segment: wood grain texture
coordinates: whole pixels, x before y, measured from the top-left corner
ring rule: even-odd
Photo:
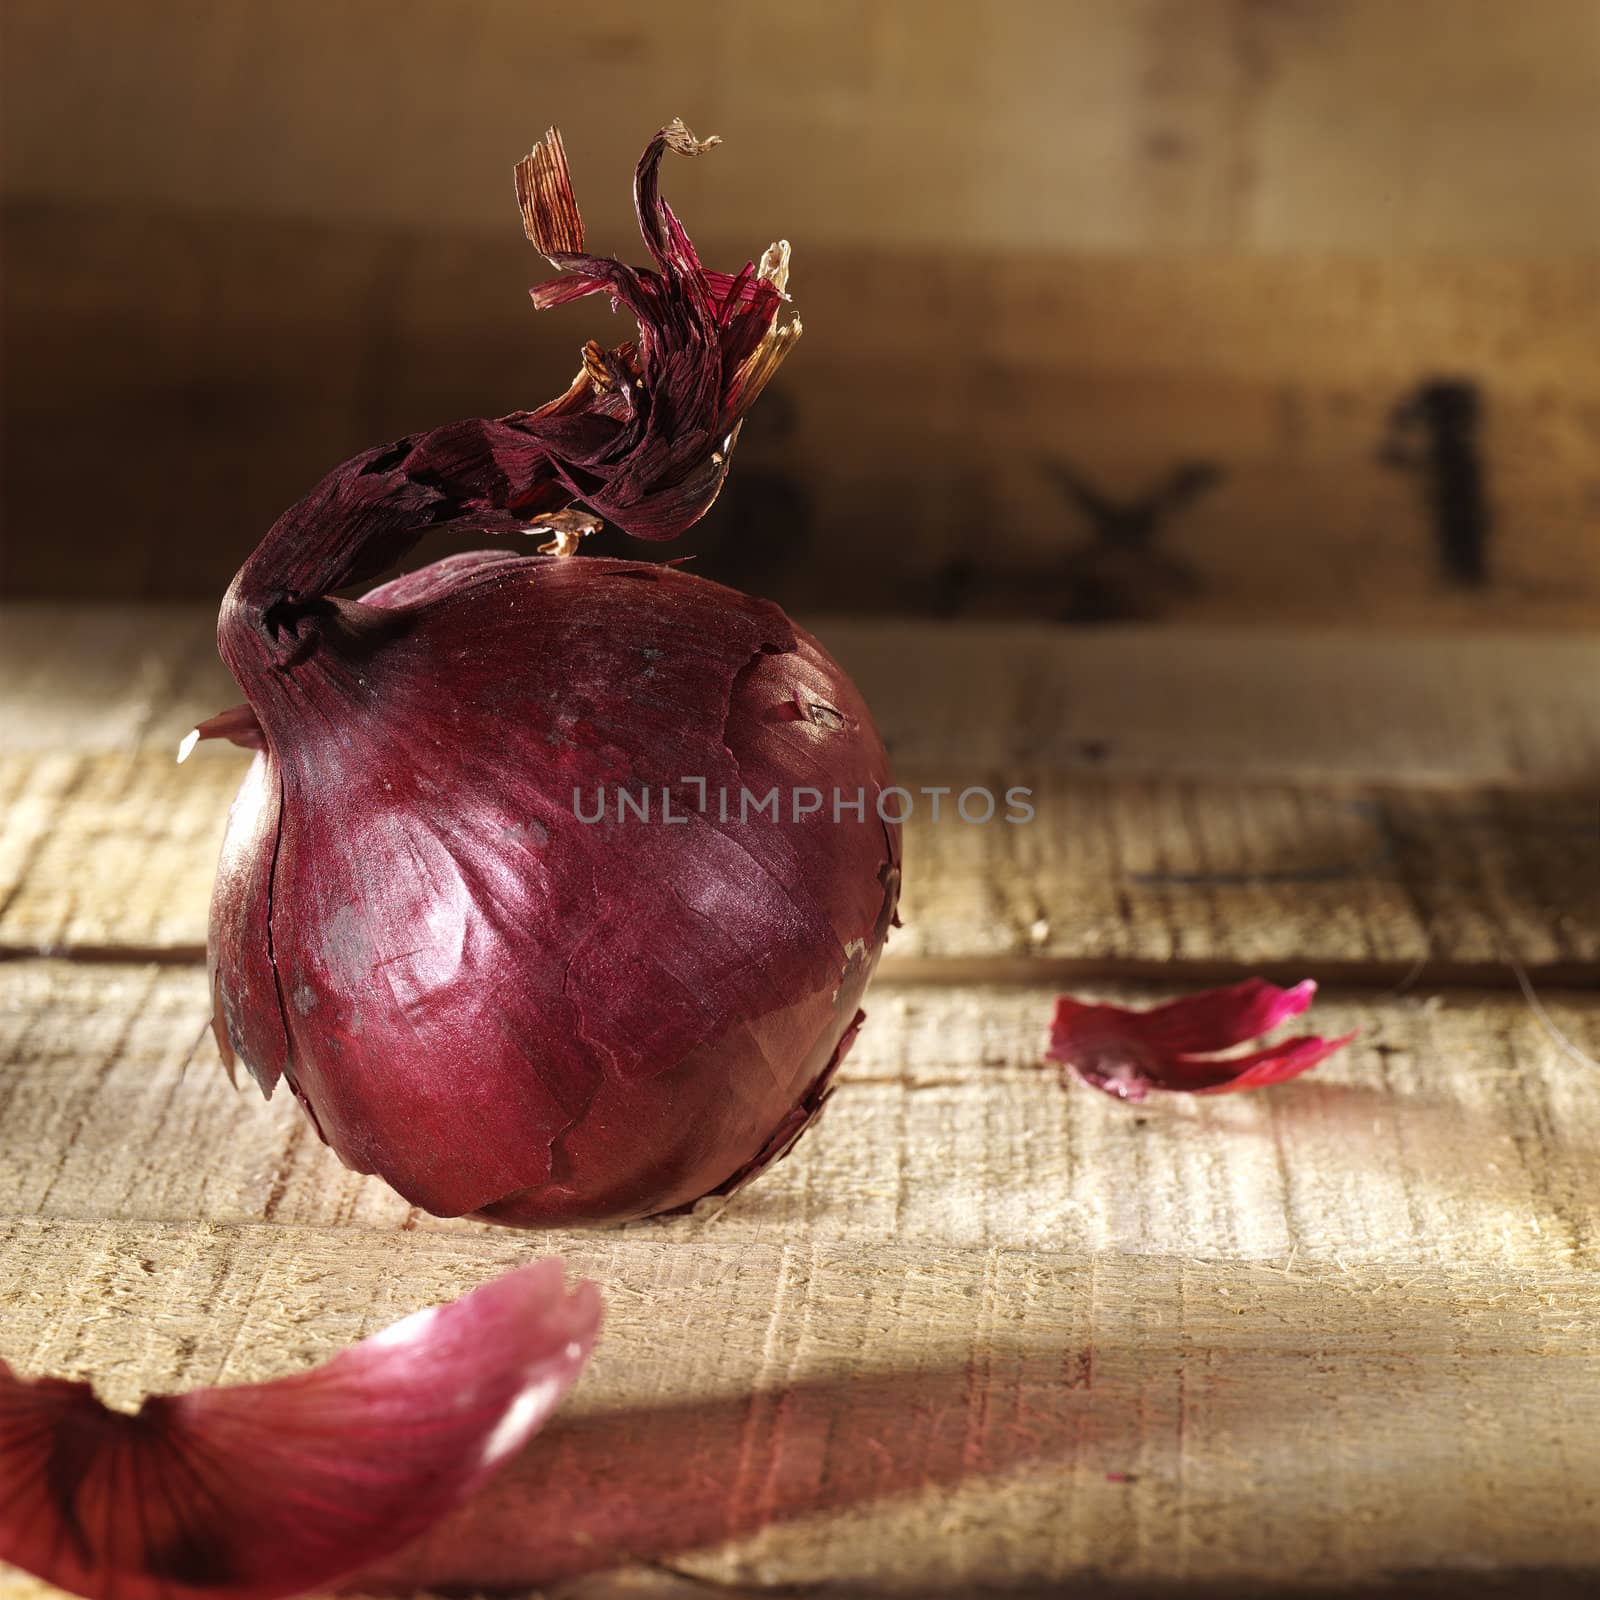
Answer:
[[[1031,789],[1032,822],[982,826],[916,816],[906,835],[905,927],[889,944],[897,974],[959,972],[963,963],[1050,964],[1053,970],[1159,971],[1163,965],[1293,976],[1296,965],[1327,980],[1446,981],[1509,982],[1512,961],[1541,970],[1547,981],[1592,984],[1600,975],[1600,789],[1558,793],[1521,789],[1438,790],[1093,778],[1023,771],[968,776],[994,793],[1020,782]],[[962,777],[946,769],[936,779],[961,791]],[[908,786],[934,774],[904,774]]]
[[[1161,1579],[1222,1585],[1297,1579],[1375,1584],[1420,1568],[1471,1590],[1475,1575],[1520,1568],[1591,1578],[1599,1563],[1600,1427],[1591,1276],[1564,1271],[1290,1270],[1196,1261],[802,1242],[723,1250],[594,1237],[567,1253],[574,1268],[606,1285],[608,1318],[597,1355],[572,1400],[501,1478],[368,1586],[541,1588],[604,1575],[603,1593],[625,1593],[629,1563],[649,1562],[753,1590],[826,1581],[827,1593],[931,1595],[1087,1578],[1094,1594]],[[3,1348],[25,1366],[97,1373],[124,1400],[144,1387],[293,1371],[411,1308],[453,1295],[527,1257],[526,1242],[502,1233],[386,1242],[347,1230],[40,1222],[5,1223],[0,1290],[14,1306]],[[636,1574],[662,1593],[671,1573]]]
[[[1140,777],[1436,785],[1475,784],[1586,788],[1600,772],[1600,649],[1587,637],[1508,634],[1479,637],[1414,633],[1364,635],[1355,629],[1123,627],[1083,631],[1014,623],[939,627],[909,621],[859,621],[824,627],[824,637],[865,693],[898,765],[906,769],[1065,769]]]
[[[1072,1592],[1106,1600],[1319,1592],[1448,1597],[1588,1594],[1600,1580],[1600,1213],[1596,1071],[1562,1046],[1600,1056],[1600,1021],[1589,990],[1547,991],[1545,1022],[1517,995],[1464,988],[1516,953],[1540,974],[1592,981],[1599,657],[1583,639],[1405,638],[1140,628],[1095,632],[822,622],[877,711],[908,783],[1027,783],[1040,815],[1027,827],[916,823],[908,834],[908,918],[827,1113],[787,1159],[729,1203],[604,1233],[507,1232],[419,1215],[379,1182],[342,1169],[290,1100],[230,1090],[203,1029],[210,1005],[197,951],[218,829],[243,758],[213,747],[173,766],[174,736],[233,698],[201,612],[10,608],[0,618],[0,1144],[0,1355],[27,1370],[92,1375],[123,1405],[147,1390],[297,1371],[390,1320],[548,1250],[603,1285],[609,1320],[593,1369],[550,1429],[485,1493],[364,1584],[372,1593],[534,1591],[564,1600],[821,1592],[866,1597]],[[1311,1022],[1361,1037],[1315,1073],[1265,1094],[1124,1104],[1058,1079],[1040,1055],[1056,988],[1145,1005],[1227,968],[1305,961],[1308,975],[1393,976],[1390,990],[1331,987]],[[46,1600],[43,1586],[0,1572],[0,1600]],[[1119,963],[1144,980],[1115,986],[1086,974]]]
[[[477,0],[343,0],[336,8],[302,0],[246,9],[157,0],[132,10],[109,0],[81,0],[68,17],[46,0],[11,0],[6,13],[6,192],[105,203],[105,150],[116,149],[116,189],[132,204],[461,227],[503,222],[510,165],[552,121],[567,127],[585,191],[607,173],[627,173],[649,131],[673,113],[730,141],[713,174],[703,164],[678,178],[687,217],[719,213],[768,238],[802,215],[819,244],[1159,250],[1211,247],[1437,253],[1592,249],[1598,240],[1590,154],[1600,134],[1600,24],[1587,0],[1550,0],[1511,10],[1494,0],[1324,0],[1318,4],[1239,5],[1230,0],[1015,0],[978,18],[953,0],[833,1],[791,11],[712,0],[686,18],[639,0],[564,12]],[[623,234],[625,194],[596,194],[595,235]],[[597,94],[627,114],[596,115]]]
[[[1547,983],[1590,986],[1600,978],[1600,792],[1513,788],[1434,789],[1120,778],[1019,768],[978,770],[957,766],[899,772],[914,808],[905,830],[906,892],[882,970],[890,976],[1153,974],[1176,962],[1198,975],[1254,972],[1375,983],[1513,983],[1513,960]],[[165,959],[198,959],[204,949],[210,891],[227,810],[248,763],[242,752],[208,748],[180,768],[163,752],[0,757],[0,954],[144,954]],[[1002,799],[990,824],[962,822],[956,805],[969,788],[995,795],[1025,788],[1033,819],[1008,825]],[[983,793],[969,795],[969,813],[983,815]]]
[[[929,251],[828,249],[795,208],[744,232],[718,202],[697,209],[719,225],[698,235],[709,261],[736,266],[781,233],[797,243],[792,289],[807,335],[748,423],[723,501],[673,553],[696,553],[709,575],[769,593],[792,609],[1127,619],[1580,627],[1600,617],[1600,557],[1593,534],[1600,493],[1600,268],[1591,258],[1415,260],[1402,257],[1010,254],[952,239]],[[590,303],[536,317],[524,289],[549,273],[521,237],[506,178],[526,139],[493,166],[503,225],[487,233],[15,202],[5,214],[6,518],[14,532],[0,569],[4,592],[103,599],[214,598],[273,519],[342,458],[409,430],[531,406],[566,388],[585,337],[621,338],[623,325]],[[1482,581],[1462,577],[1434,510],[1427,427],[1397,435],[1395,414],[1425,383],[1467,385],[1479,418],[1451,432],[1482,477]],[[1208,480],[1180,505],[1141,511],[1177,471],[1199,464]],[[117,495],[75,493],[88,438],[97,478]],[[1067,470],[1110,508],[1093,514],[1062,479]],[[604,550],[651,555],[612,529]],[[1402,472],[1384,458],[1398,443],[1420,463]]]
[[[1137,973],[1171,961],[1199,970],[1263,969],[1394,983],[1419,978],[1509,982],[1513,957],[1550,982],[1590,983],[1600,962],[1600,650],[1586,640],[1306,637],[1134,628],[1084,635],[1041,629],[823,621],[817,625],[872,704],[911,797],[904,923],[890,945],[888,973],[956,976],[1032,963]],[[8,752],[0,756],[0,951],[199,954],[221,829],[246,758],[227,747],[204,746],[181,768],[171,757],[180,732],[237,696],[211,647],[209,618],[183,607],[114,612],[23,606],[0,614],[0,704]],[[1029,789],[1033,822],[965,824],[955,808],[966,786]],[[933,820],[931,788],[949,787]]]
[[[1089,631],[1020,623],[936,624],[813,613],[801,615],[859,685],[898,766],[908,771],[1078,771],[1120,777],[1584,789],[1600,775],[1600,642],[1582,635],[1365,633],[1360,630],[1129,625]],[[0,722],[7,754],[150,751],[168,755],[191,726],[241,697],[214,651],[215,612],[211,607],[26,604],[0,607]]]
[[[1324,996],[1312,1016],[1321,1032],[1362,1031],[1357,1043],[1310,1078],[1270,1095],[1207,1098],[1159,1097],[1136,1109],[1079,1085],[1063,1088],[1041,1055],[1055,989],[1049,986],[901,986],[881,981],[828,1113],[786,1161],[729,1203],[709,1202],[693,1217],[636,1225],[627,1236],[708,1246],[737,1258],[749,1244],[871,1242],[1404,1267],[1600,1267],[1600,1202],[1591,1179],[1600,1133],[1594,1071],[1565,1056],[1520,999],[1420,995],[1396,1000]],[[0,1160],[0,1217],[180,1224],[193,1220],[482,1236],[480,1225],[422,1217],[379,1182],[344,1172],[287,1095],[263,1105],[252,1085],[231,1092],[202,1029],[210,1011],[202,970],[31,962],[0,964],[0,1118],[9,1132]],[[1581,1049],[1600,1050],[1593,1004],[1551,999],[1551,1018]],[[1170,990],[1091,987],[1080,992],[1145,1004]],[[563,1250],[586,1236],[541,1232],[531,1244]]]

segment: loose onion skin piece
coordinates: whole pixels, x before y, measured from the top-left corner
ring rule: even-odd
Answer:
[[[522,531],[557,520],[562,550],[575,540],[573,498],[646,539],[672,538],[706,511],[720,487],[741,418],[792,344],[799,324],[778,325],[789,252],[782,244],[736,275],[707,273],[658,189],[662,155],[706,148],[673,123],[651,140],[635,175],[635,204],[654,271],[586,255],[559,136],[551,134],[517,172],[527,234],[567,276],[533,292],[539,306],[604,291],[636,316],[639,340],[605,352],[592,343],[569,393],[537,411],[456,424],[372,450],[344,464],[277,522],[234,580],[219,617],[219,647],[249,703],[197,729],[259,750],[231,814],[212,904],[209,950],[216,1036],[227,1066],[241,1059],[266,1094],[283,1079],[347,1165],[381,1175],[417,1206],[527,1226],[629,1220],[733,1190],[783,1153],[822,1106],[896,910],[899,832],[875,813],[890,768],[866,707],[838,664],[776,608],[665,565],[482,552],[437,563],[350,601],[334,592],[372,577],[435,526]],[[652,797],[653,820],[617,822],[618,790]],[[776,790],[782,819],[744,810]],[[608,821],[580,822],[599,796]],[[678,821],[659,819],[664,787]]]
[[[1204,991],[1143,1010],[1082,1002],[1064,995],[1057,1000],[1046,1056],[1078,1080],[1123,1100],[1142,1101],[1152,1090],[1206,1094],[1230,1093],[1281,1083],[1312,1069],[1356,1037],[1354,1033],[1331,1039],[1314,1036],[1291,1038],[1238,1057],[1217,1054],[1252,1040],[1309,1008],[1318,986],[1310,979],[1284,990],[1259,978],[1232,986]]]
[[[600,1320],[599,1295],[590,1283],[564,1288],[561,1261],[550,1259],[516,1270],[452,1303],[417,1313],[308,1372],[261,1384],[152,1397],[134,1415],[106,1409],[86,1383],[47,1378],[24,1381],[0,1361],[0,1559],[90,1600],[276,1600],[350,1576],[411,1542],[521,1449],[573,1384],[590,1354]]]

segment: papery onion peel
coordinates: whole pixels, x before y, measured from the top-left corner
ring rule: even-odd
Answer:
[[[1219,1054],[1258,1037],[1309,1008],[1317,985],[1308,979],[1286,990],[1255,977],[1230,987],[1200,992],[1141,1010],[1083,1002],[1064,995],[1057,1000],[1046,1055],[1076,1079],[1124,1100],[1141,1101],[1151,1090],[1211,1094],[1235,1092],[1284,1082],[1315,1067],[1357,1036],[1353,1033],[1331,1039],[1314,1036],[1294,1037],[1241,1056]]]
[[[152,1396],[134,1414],[107,1409],[87,1383],[50,1378],[22,1379],[0,1361],[0,1559],[91,1600],[269,1600],[317,1588],[358,1571],[415,1539],[524,1446],[576,1380],[590,1353],[600,1320],[600,1296],[590,1283],[564,1288],[562,1263],[553,1257],[518,1269],[448,1304],[417,1312],[310,1371],[257,1384]]]

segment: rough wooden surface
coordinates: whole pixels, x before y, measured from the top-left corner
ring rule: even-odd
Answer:
[[[1261,1576],[1386,1586],[1409,1569],[1435,1572],[1467,1594],[1486,1571],[1576,1572],[1600,1562],[1593,1441],[1600,1424],[1591,1276],[1566,1270],[1304,1270],[1151,1257],[793,1241],[725,1250],[593,1235],[568,1252],[574,1269],[606,1285],[609,1323],[589,1374],[546,1433],[483,1496],[369,1581],[370,1587],[526,1588],[563,1597],[583,1574],[608,1574],[603,1593],[676,1593],[675,1570],[754,1593],[957,1594],[1072,1577],[1099,1594],[1153,1579],[1247,1585]],[[503,1233],[377,1241],[351,1229],[134,1226],[26,1221],[0,1224],[0,1289],[12,1305],[7,1343],[30,1364],[106,1376],[112,1392],[297,1370],[406,1310],[455,1294],[527,1257],[527,1244]]]
[[[1450,789],[1116,778],[1018,768],[958,768],[908,768],[897,774],[915,806],[905,832],[907,887],[885,974],[962,977],[977,962],[1020,970],[1135,975],[1178,960],[1197,970],[1306,971],[1374,983],[1458,980],[1511,983],[1513,959],[1547,983],[1592,984],[1600,975],[1600,859],[1596,792],[1493,786]],[[180,768],[168,751],[0,756],[0,955],[140,952],[165,959],[198,959],[205,945],[208,898],[227,808],[248,763],[239,751],[205,749]],[[967,824],[955,808],[965,787],[1028,789],[1032,822]],[[930,788],[947,787],[934,821]]]
[[[296,1370],[400,1314],[552,1249],[603,1285],[609,1322],[594,1366],[554,1425],[486,1494],[364,1584],[374,1591],[532,1589],[567,1600],[700,1594],[959,1595],[1001,1588],[1117,1597],[1328,1590],[1437,1596],[1588,1593],[1600,1579],[1600,1196],[1593,1177],[1600,1128],[1596,1007],[1597,651],[1581,640],[1238,637],[1144,629],[1072,637],[1037,629],[820,626],[874,702],[909,783],[1030,783],[1039,814],[1029,826],[916,825],[908,836],[908,920],[827,1114],[786,1161],[727,1204],[602,1234],[512,1233],[417,1215],[378,1181],[346,1172],[286,1098],[231,1091],[213,1057],[198,946],[218,827],[242,758],[213,748],[173,766],[175,734],[232,699],[201,613],[0,612],[0,1353],[29,1370],[94,1375],[119,1403],[151,1389]],[[1361,1038],[1315,1074],[1265,1094],[1128,1106],[1058,1080],[1040,1050],[1057,988],[1139,1004],[1257,966],[1328,979],[1313,1022]],[[1514,988],[1513,954],[1545,991],[1541,1017]],[[0,1600],[37,1600],[42,1586],[5,1574]]]
[[[1355,640],[1351,635],[1231,637],[1200,630],[1137,630],[1088,638],[1046,630],[822,623],[821,634],[852,669],[877,715],[911,797],[904,927],[891,942],[887,972],[962,977],[964,962],[1026,962],[1131,974],[1176,960],[1198,969],[1307,970],[1389,984],[1466,976],[1510,983],[1513,960],[1548,982],[1590,983],[1600,966],[1600,650],[1586,640]],[[245,767],[242,752],[204,746],[181,768],[172,759],[177,737],[238,694],[215,658],[209,617],[184,608],[117,614],[40,608],[8,612],[0,654],[5,753],[0,755],[0,953],[140,952],[193,959],[203,947],[209,888],[226,807]],[[1032,824],[965,824],[955,807],[964,786],[1031,790]],[[933,819],[930,786],[950,787]]]
[[[729,1202],[708,1202],[695,1216],[632,1226],[628,1234],[727,1249],[797,1240],[1037,1249],[1390,1266],[1571,1266],[1600,1263],[1600,1206],[1591,1177],[1600,1130],[1597,1072],[1564,1055],[1519,996],[1323,997],[1312,1016],[1323,1032],[1362,1031],[1358,1043],[1313,1076],[1271,1096],[1158,1097],[1135,1109],[1079,1085],[1064,1089],[1041,1055],[1055,989],[1049,985],[879,985],[829,1111],[783,1164]],[[203,970],[40,961],[0,964],[0,1215],[86,1222],[109,1218],[180,1226],[256,1222],[482,1235],[481,1226],[415,1215],[385,1184],[347,1172],[311,1132],[289,1095],[264,1105],[251,1083],[233,1093],[202,1030],[209,1011]],[[1585,996],[1549,1000],[1549,1016],[1580,1048],[1600,1052],[1600,1017]],[[1077,992],[1140,1003],[1167,990],[1080,988]],[[540,1234],[538,1248],[567,1250],[572,1234]]]
[[[808,614],[803,617],[860,685],[898,765],[910,769],[985,771],[1012,766],[1139,777],[1581,788],[1600,772],[1600,644],[1587,635],[1368,633],[1352,628],[1316,629],[1128,626],[1105,630],[1068,630],[1033,624],[937,624]],[[38,603],[0,609],[0,711],[7,754],[147,750],[169,755],[188,728],[240,697],[215,651],[215,606],[71,606]]]

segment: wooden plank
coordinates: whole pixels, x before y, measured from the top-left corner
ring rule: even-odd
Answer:
[[[1305,637],[1134,628],[1084,635],[1043,628],[823,622],[819,626],[872,702],[915,805],[908,828],[905,924],[889,954],[904,976],[937,962],[1038,960],[1129,971],[1173,959],[1216,970],[1307,962],[1323,975],[1396,982],[1426,961],[1428,978],[1508,979],[1513,956],[1551,982],[1588,981],[1600,950],[1593,772],[1600,768],[1600,648],[1580,640]],[[28,606],[6,610],[0,630],[0,700],[9,754],[0,758],[0,950],[199,952],[222,822],[244,766],[240,752],[205,746],[181,769],[170,758],[177,734],[235,697],[202,614],[178,607],[118,613]],[[945,795],[937,824],[924,786],[1032,790],[1032,823],[966,825]]]
[[[975,28],[965,7],[901,0],[778,11],[713,0],[690,26],[642,0],[559,13],[464,0],[444,10],[420,0],[347,0],[334,10],[303,0],[236,12],[158,3],[133,14],[109,0],[77,6],[72,23],[45,0],[13,0],[7,9],[7,191],[103,204],[103,151],[117,148],[117,190],[134,204],[215,209],[242,204],[278,216],[399,220],[426,227],[503,224],[508,165],[550,121],[567,126],[587,198],[605,175],[626,173],[652,124],[673,111],[730,139],[715,171],[674,174],[688,217],[717,210],[768,237],[796,214],[827,244],[1153,250],[1217,247],[1435,253],[1593,249],[1597,234],[1590,154],[1600,136],[1600,59],[1593,8],[1582,0],[1549,0],[1510,12],[1495,0],[1326,0],[1315,6],[1245,6],[1218,0],[1143,0],[1110,8],[1090,0],[1014,0]],[[626,237],[625,194],[596,194],[595,236]],[[592,98],[599,82],[628,115],[595,117]],[[396,84],[415,89],[396,113]]]
[[[1600,769],[1600,643],[1582,636],[1460,635],[1327,629],[1125,626],[1087,631],[1013,622],[948,625],[805,612],[802,619],[853,674],[899,767],[908,772],[1079,771],[1126,777],[1585,789]],[[212,608],[41,604],[0,608],[0,726],[8,754],[149,750],[165,756],[193,724],[240,697],[215,654]]]
[[[808,333],[752,418],[723,502],[673,553],[695,553],[708,572],[802,610],[1023,615],[1076,620],[1184,619],[1579,628],[1600,618],[1600,556],[1593,535],[1600,397],[1600,268],[1591,258],[1430,261],[1312,256],[1069,256],[974,250],[955,240],[918,252],[881,245],[848,251],[812,240],[787,211],[758,228],[703,237],[707,259],[738,263],[780,231],[798,243],[792,289]],[[565,388],[585,336],[621,337],[621,327],[590,304],[535,318],[523,289],[543,272],[506,210],[494,234],[33,204],[8,211],[4,308],[8,374],[5,593],[125,599],[216,598],[261,532],[332,464],[373,442],[460,416],[523,408]],[[1429,451],[1470,459],[1483,493],[1481,536],[1440,519]],[[92,497],[68,495],[90,439],[98,469],[120,486],[115,515]],[[1424,418],[1401,430],[1395,414],[1433,383],[1454,385]],[[1198,464],[1206,481],[1162,501],[1177,472]],[[1066,470],[1105,504],[1094,508],[1062,478]],[[1387,461],[1397,448],[1416,463],[1402,472]],[[629,548],[614,530],[597,549]]]
[[[1323,996],[1313,1016],[1322,1031],[1362,1030],[1358,1043],[1312,1076],[1272,1093],[1195,1100],[1165,1096],[1136,1109],[1078,1085],[1064,1090],[1041,1057],[1054,991],[1050,986],[902,986],[880,981],[868,999],[869,1023],[847,1062],[829,1112],[786,1161],[727,1204],[711,1202],[696,1216],[638,1225],[638,1235],[741,1254],[747,1245],[839,1241],[1328,1263],[1521,1269],[1600,1266],[1600,1209],[1589,1166],[1600,1127],[1593,1072],[1562,1052],[1519,998],[1381,999]],[[0,1158],[0,1217],[180,1224],[193,1219],[479,1236],[478,1225],[417,1216],[380,1182],[347,1173],[315,1138],[292,1099],[231,1091],[201,1030],[209,1011],[201,970],[31,962],[0,965],[0,1114],[8,1133]],[[1581,1048],[1600,1053],[1600,1023],[1591,1004],[1550,998],[1552,1020]],[[1171,989],[1080,989],[1146,1004]],[[573,1235],[543,1233],[539,1248],[566,1249]]]
[[[1383,983],[1513,983],[1512,960],[1546,983],[1591,984],[1600,976],[1600,795],[1519,788],[1421,789],[1118,778],[1088,774],[948,768],[900,773],[914,807],[905,831],[904,925],[889,941],[885,974],[965,976],[1029,969],[1035,977],[1150,972],[1169,962],[1196,972],[1259,972]],[[0,757],[0,953],[144,954],[194,960],[204,949],[210,889],[228,806],[247,762],[240,751],[207,749],[179,768],[168,753]],[[969,785],[1000,797],[1013,786],[1028,789],[1032,821],[966,824],[955,807]],[[967,809],[981,816],[984,800],[972,795]]]
[[[231,750],[178,767],[172,754],[0,757],[0,951],[135,950],[192,959],[204,953],[210,890],[229,806],[248,763],[241,752]]]
[[[63,757],[78,751],[169,750],[197,721],[241,697],[215,651],[216,609],[193,606],[10,605],[0,608],[0,746],[9,757],[27,751]]]
[[[1514,789],[1439,790],[1113,779],[1025,772],[974,774],[973,783],[996,793],[1019,781],[1030,787],[1033,822],[982,826],[914,817],[906,836],[904,928],[889,944],[896,974],[995,971],[994,962],[1032,971],[1158,971],[1164,966],[1379,982],[1512,982],[1511,963],[1541,970],[1544,981],[1593,984],[1600,969],[1600,794]],[[938,780],[961,791],[961,777],[945,770]]]
[[[883,619],[824,628],[824,638],[863,689],[899,766],[906,769],[1076,769],[1131,776],[1417,784],[1503,784],[1583,789],[1600,769],[1600,652],[1590,639],[1509,634],[1473,637],[1319,629],[1126,626],[1090,632],[1016,623],[945,626]]]
[[[539,1588],[605,1575],[620,1588],[633,1562],[736,1585],[822,1584],[837,1593],[943,1593],[1084,1579],[1088,1594],[1123,1594],[1159,1584],[1387,1584],[1397,1572],[1446,1574],[1470,1594],[1476,1574],[1518,1568],[1575,1582],[1599,1569],[1600,1373],[1592,1341],[1593,1276],[1570,1271],[1294,1270],[1152,1258],[801,1243],[754,1245],[738,1253],[624,1237],[592,1237],[567,1252],[573,1267],[605,1285],[608,1321],[590,1371],[545,1433],[470,1505],[367,1581],[375,1590]],[[292,1227],[142,1226],[44,1221],[6,1224],[0,1262],[5,1354],[29,1368],[96,1374],[119,1400],[156,1387],[295,1371],[404,1311],[457,1293],[528,1256],[527,1242],[505,1232],[407,1239],[403,1250],[359,1232]],[[31,1591],[0,1580],[8,1600]]]

